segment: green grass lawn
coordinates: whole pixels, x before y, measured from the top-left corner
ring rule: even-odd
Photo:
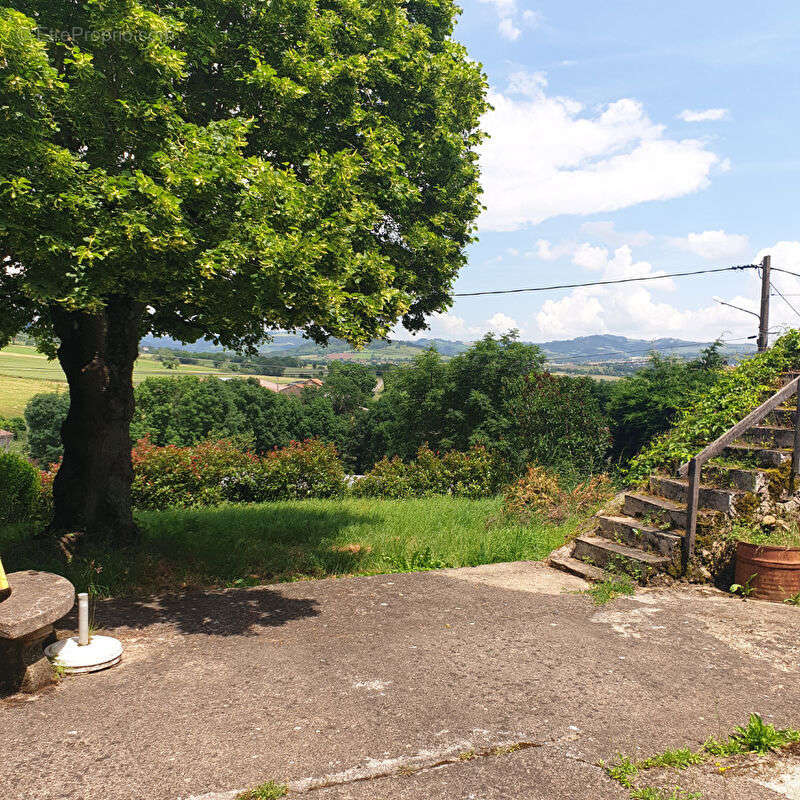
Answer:
[[[26,526],[0,527],[0,550],[7,571],[39,568],[68,576],[80,591],[92,588],[103,595],[145,594],[191,587],[238,586],[341,575],[400,572],[542,558],[564,542],[576,523],[519,525],[501,518],[500,499],[478,500],[444,497],[398,500],[355,499],[290,501],[265,504],[223,506],[211,509],[138,513],[137,519],[144,532],[142,543],[133,550],[97,549],[67,564],[44,539],[32,539]]]

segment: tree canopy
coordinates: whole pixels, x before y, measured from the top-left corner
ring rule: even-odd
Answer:
[[[486,85],[479,68],[449,36],[456,11],[452,2],[284,0],[274,3],[210,0],[195,2],[12,0],[0,13],[0,248],[9,268],[0,274],[0,302],[9,310],[0,321],[2,340],[31,323],[44,338],[53,334],[48,313],[53,304],[91,312],[105,305],[109,296],[123,296],[144,303],[141,330],[192,341],[206,335],[233,348],[258,342],[269,328],[302,329],[320,341],[332,334],[358,344],[385,333],[399,316],[411,330],[423,326],[425,314],[445,307],[479,208],[476,155]]]

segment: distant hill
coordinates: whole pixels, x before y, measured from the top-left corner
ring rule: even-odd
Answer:
[[[375,340],[361,350],[355,350],[340,339],[331,339],[327,347],[322,347],[296,334],[278,333],[260,348],[261,353],[300,358],[305,361],[349,360],[364,363],[402,363],[410,361],[423,350],[433,347],[445,357],[453,357],[469,348],[472,342],[456,341],[437,338],[425,338],[387,341]],[[705,342],[667,338],[653,340],[635,339],[609,334],[603,334],[537,343],[552,364],[574,365],[605,364],[612,362],[633,362],[646,359],[651,351],[688,359],[696,357],[709,343]],[[146,337],[141,344],[152,348],[165,347],[182,347],[179,343],[167,338]],[[732,360],[754,350],[754,345],[726,345],[723,351]],[[208,342],[201,341],[183,348],[192,352],[222,350]]]

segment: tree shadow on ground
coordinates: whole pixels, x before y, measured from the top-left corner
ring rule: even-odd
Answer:
[[[50,541],[19,531],[7,533],[4,544],[10,569],[38,569],[64,575],[80,590],[113,598],[96,600],[96,622],[101,628],[127,627],[142,629],[157,625],[174,625],[183,633],[225,636],[256,634],[259,627],[273,627],[318,614],[315,601],[285,597],[279,590],[264,585],[302,577],[322,577],[355,571],[360,554],[341,551],[331,544],[344,529],[378,525],[380,517],[338,505],[309,502],[239,505],[212,508],[143,513],[138,515],[144,534],[140,543],[126,549],[96,542],[67,562]],[[74,612],[60,627],[76,627]]]
[[[231,589],[223,591],[195,591],[167,594],[147,599],[109,599],[96,601],[94,612],[95,622],[100,629],[130,628],[141,630],[157,625],[173,627],[183,634],[204,634],[210,636],[258,635],[260,628],[283,626],[292,621],[319,616],[318,603],[314,599],[285,597],[279,590],[263,587],[248,589]],[[62,622],[59,627],[77,627],[77,618],[74,610]]]

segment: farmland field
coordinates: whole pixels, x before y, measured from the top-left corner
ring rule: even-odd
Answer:
[[[49,360],[32,346],[22,345],[11,345],[0,351],[0,416],[17,416],[21,415],[29,399],[37,393],[66,390],[66,378],[57,361]],[[176,369],[168,369],[153,355],[141,354],[134,368],[134,382],[140,382],[150,376],[173,377],[183,375],[194,375],[233,376],[241,378],[256,377],[279,383],[292,383],[291,377],[254,376],[217,369],[210,360],[206,364],[190,365],[179,364]]]

